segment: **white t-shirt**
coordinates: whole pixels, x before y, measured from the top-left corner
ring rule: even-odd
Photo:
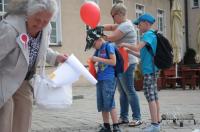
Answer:
[[[119,30],[124,33],[124,36],[120,39],[115,42],[117,44],[123,43],[136,44],[137,42],[137,34],[134,26],[130,20],[128,20],[120,24],[119,25],[117,28]],[[138,58],[135,56],[131,54],[128,54],[129,60],[129,64],[133,64],[138,63]]]

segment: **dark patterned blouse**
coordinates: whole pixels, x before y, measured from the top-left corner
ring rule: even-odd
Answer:
[[[28,43],[29,55],[29,66],[28,71],[30,71],[33,67],[36,61],[38,54],[40,46],[41,40],[42,32],[39,32],[36,38],[31,37],[30,33],[29,35],[28,33],[29,39]]]

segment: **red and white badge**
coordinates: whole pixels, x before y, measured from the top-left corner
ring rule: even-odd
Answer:
[[[21,34],[20,34],[19,38],[21,43],[22,43],[24,48],[27,48],[28,43],[29,39],[28,35],[24,33],[23,33]]]

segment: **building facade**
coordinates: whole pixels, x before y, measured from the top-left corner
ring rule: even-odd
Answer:
[[[58,0],[60,4],[60,15],[59,13],[60,24],[57,24],[60,29],[57,31],[61,31],[61,33],[58,33],[59,35],[57,43],[53,43],[53,48],[54,48],[59,51],[63,52],[72,53],[79,57],[80,60],[85,64],[88,57],[92,55],[93,51],[89,51],[85,52],[84,50],[86,42],[85,43],[86,31],[86,27],[82,20],[81,20],[79,12],[80,10],[81,5],[83,4],[84,0]],[[127,6],[128,12],[128,19],[135,19],[139,16],[145,12],[148,12],[155,16],[157,20],[154,26],[156,28],[162,33],[170,39],[171,34],[170,25],[170,4],[169,0],[147,0],[149,1],[143,0],[123,0],[124,4]],[[102,24],[113,23],[112,17],[110,15],[110,11],[113,5],[117,0],[93,0],[99,5],[101,12],[101,16],[100,25]],[[138,33],[138,39],[139,37],[139,31]]]
[[[188,0],[187,6],[188,16],[187,15],[188,21],[187,19],[188,23],[188,48],[192,48],[196,50],[196,51],[199,50],[200,50],[200,49],[197,49],[197,29],[199,23],[200,25],[200,0]]]
[[[80,6],[87,0],[57,0],[59,8],[58,14],[56,16],[52,21],[51,47],[59,52],[64,53],[73,54],[78,57],[81,62],[85,65],[87,65],[87,59],[93,54],[94,50],[89,50],[86,52],[84,51],[86,43],[85,36],[86,38],[86,26],[81,19],[80,14]],[[156,22],[153,26],[161,32],[165,36],[171,41],[171,9],[173,0],[89,0],[95,2],[100,6],[101,14],[100,25],[104,24],[113,23],[112,18],[110,14],[110,11],[113,5],[119,1],[123,1],[123,3],[127,6],[128,12],[128,19],[135,19],[145,12],[151,13],[156,18]],[[180,0],[183,13],[183,45],[182,43],[183,50],[183,54],[187,48],[192,48],[196,50],[197,38],[196,40],[197,32],[197,24],[200,23],[200,0]],[[3,15],[6,11],[7,4],[9,0],[0,0],[0,15]],[[138,40],[140,35],[138,30]],[[82,78],[80,83],[83,83]]]
[[[60,29],[61,27],[62,33],[59,35],[62,35],[61,45],[54,46],[53,48],[61,52],[66,52],[70,54],[72,53],[80,59],[82,63],[86,65],[87,64],[86,62],[88,58],[89,57],[93,54],[94,50],[88,50],[86,53],[84,50],[86,43],[85,39],[86,35],[86,26],[81,19],[79,14],[81,5],[83,4],[84,0],[60,0],[61,22]],[[154,28],[156,28],[162,33],[170,39],[171,39],[170,20],[170,4],[169,0],[123,0],[124,4],[127,6],[128,14],[128,19],[135,19],[139,16],[145,12],[148,12],[155,16],[157,20],[155,24],[154,23]],[[100,25],[104,24],[113,23],[112,17],[111,17],[110,13],[111,7],[112,9],[113,4],[117,2],[117,0],[93,0],[99,5],[101,12],[101,16]],[[81,79],[76,83],[77,85],[81,84],[83,85],[88,83],[83,79]],[[138,33],[138,39],[139,37],[139,31]]]

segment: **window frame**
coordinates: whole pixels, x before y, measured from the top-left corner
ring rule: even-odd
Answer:
[[[200,6],[200,0],[197,0],[198,4],[197,2],[198,5],[195,5],[195,0],[191,0],[191,8],[194,9],[199,8]]]
[[[0,16],[2,16],[6,13],[5,8],[6,10],[5,6],[7,5],[7,3],[5,4],[5,0],[1,0],[0,6],[2,9],[2,11],[0,11]]]
[[[140,16],[145,13],[145,5],[144,5],[137,3],[135,5],[135,15],[136,19]],[[136,26],[137,40],[139,42],[140,42],[140,38],[142,34],[140,32],[138,28]],[[137,7],[138,6],[142,6],[143,8],[143,12],[142,10],[138,10]],[[137,15],[138,14],[140,15]]]
[[[158,32],[164,35],[166,34],[166,18],[165,15],[166,17],[165,13],[166,15],[165,10],[158,8],[157,11],[157,24]],[[161,28],[160,23],[160,18],[164,19],[163,20],[163,25],[162,29],[163,29],[161,32],[160,28],[161,30],[160,26]],[[161,13],[163,14],[159,14],[159,11],[163,12]]]
[[[55,14],[56,17],[52,19],[51,23],[53,22],[55,22],[55,27],[56,25],[55,29],[56,27],[55,31],[56,29],[55,37],[56,35],[56,42],[52,42],[51,40],[53,33],[54,29],[53,31],[54,26],[53,28],[52,23],[51,26],[52,26],[52,30],[50,38],[50,44],[48,45],[53,46],[62,46],[62,35],[61,20],[61,0],[57,0],[58,6],[58,11],[56,15]]]
[[[92,1],[96,3],[97,4],[99,4],[99,0],[83,0],[86,1]]]
[[[112,6],[114,6],[119,0],[112,0]],[[124,3],[124,0],[120,0],[123,2],[121,3]]]

